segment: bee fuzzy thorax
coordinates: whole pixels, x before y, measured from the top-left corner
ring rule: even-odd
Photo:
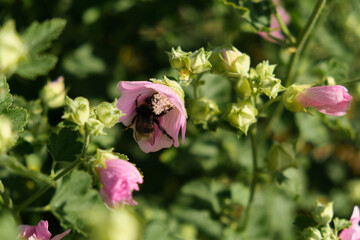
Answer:
[[[151,103],[150,103],[153,109],[153,111],[155,115],[159,115],[163,113],[168,111],[174,107],[174,105],[164,96],[158,93],[155,93],[151,98]]]

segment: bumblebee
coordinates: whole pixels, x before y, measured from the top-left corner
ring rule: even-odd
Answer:
[[[167,98],[158,93],[154,93],[154,94],[145,99],[145,100],[142,104],[138,105],[138,99],[141,95],[137,96],[135,102],[136,110],[136,114],[134,118],[129,126],[130,127],[135,123],[134,132],[134,137],[137,142],[144,139],[149,141],[150,145],[154,145],[155,139],[155,123],[160,131],[173,141],[173,139],[160,124],[158,117],[159,118],[167,113],[172,110],[174,106],[172,104]]]

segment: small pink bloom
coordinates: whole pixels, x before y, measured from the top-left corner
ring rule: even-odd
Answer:
[[[285,39],[280,28],[279,22],[277,20],[274,14],[271,15],[270,26],[270,35],[281,40]],[[290,22],[290,17],[289,15],[283,7],[279,5],[278,1],[274,0],[273,1],[277,6],[276,8],[279,15],[285,24],[288,25]],[[279,43],[277,41],[269,37],[268,37],[266,32],[258,32],[259,35],[266,40],[270,42],[277,43]]]
[[[50,239],[51,235],[51,234],[48,230],[48,222],[43,220],[41,220],[36,226],[26,225],[21,225],[19,226],[20,230],[20,236],[22,239],[31,240],[59,240],[66,236],[71,230],[70,229],[62,233],[57,235]]]
[[[100,167],[97,168],[103,186],[100,191],[101,197],[108,207],[112,208],[116,208],[121,204],[136,205],[137,203],[132,198],[132,194],[133,190],[139,191],[138,182],[139,184],[143,183],[143,179],[138,169],[134,165],[127,161],[120,159],[109,159],[105,160],[105,164],[106,168]]]
[[[182,141],[185,142],[186,120],[186,111],[183,103],[179,96],[171,88],[167,86],[146,81],[133,81],[129,82],[125,81],[120,81],[117,87],[121,93],[121,97],[118,99],[117,106],[126,115],[120,118],[118,122],[122,122],[127,127],[134,128],[134,137],[143,152],[154,152],[164,148],[168,148],[172,146],[178,147],[179,145],[178,136],[181,128],[182,134]],[[150,104],[153,116],[153,122],[151,121],[147,123],[154,127],[154,131],[150,133],[142,134],[138,131],[136,129],[142,128],[145,133],[145,129],[139,124],[137,127],[137,123],[139,119],[137,111],[142,104],[144,104],[145,100],[149,100],[152,96],[158,96],[156,100],[160,105]],[[137,100],[138,106],[135,105]],[[160,109],[166,109],[163,111]]]
[[[350,220],[352,223],[352,224],[349,229],[345,229],[341,232],[339,236],[341,240],[360,240],[360,228],[359,224],[360,218],[360,214],[359,207],[357,206],[355,206],[351,217]]]
[[[340,85],[333,85],[331,86],[322,86],[307,88],[296,97],[296,101],[300,103],[303,107],[313,107],[318,111],[325,114],[330,115],[337,116],[341,116],[345,115],[349,106],[350,101],[352,100],[352,96],[348,92],[346,88]]]

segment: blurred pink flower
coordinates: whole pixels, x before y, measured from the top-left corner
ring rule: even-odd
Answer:
[[[69,229],[62,233],[57,235],[50,239],[51,235],[52,235],[48,230],[48,222],[43,220],[41,220],[36,226],[26,225],[21,225],[19,226],[20,230],[20,236],[22,239],[31,240],[59,240],[61,239],[68,234],[71,230]]]
[[[304,107],[313,107],[318,111],[325,114],[330,115],[337,116],[341,116],[345,115],[349,106],[350,101],[352,100],[352,96],[348,92],[346,88],[340,85],[334,85],[330,86],[322,86],[307,88],[302,92],[297,95],[295,100],[299,103]]]
[[[143,183],[143,179],[138,169],[131,163],[125,160],[119,159],[109,159],[105,160],[105,164],[106,168],[100,167],[97,168],[103,186],[100,191],[101,197],[108,207],[112,208],[116,208],[121,204],[136,205],[137,203],[132,198],[132,194],[133,190],[139,191],[138,182],[139,184]]]
[[[270,26],[270,35],[281,40],[284,40],[284,37],[280,28],[279,22],[277,20],[274,14],[271,15]],[[277,11],[279,15],[285,24],[288,25],[290,22],[290,16],[282,6],[280,6],[279,1],[275,0],[272,1],[275,3]],[[266,40],[270,42],[277,43],[279,42],[267,36],[267,32],[258,32],[259,35]]]
[[[339,236],[341,240],[359,240],[360,238],[360,228],[359,224],[360,218],[360,214],[359,207],[357,206],[355,206],[353,210],[352,216],[351,216],[350,220],[352,223],[352,224],[349,229],[345,229],[341,232]]]
[[[185,142],[186,120],[186,111],[183,102],[173,89],[167,86],[146,81],[120,81],[117,87],[122,96],[118,99],[117,106],[126,115],[120,118],[118,122],[122,122],[126,126],[134,129],[134,137],[143,152],[154,152],[164,148],[168,148],[172,146],[179,147],[178,136],[181,128],[182,134],[182,141]]]

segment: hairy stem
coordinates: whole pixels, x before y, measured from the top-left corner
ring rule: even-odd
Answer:
[[[60,179],[76,168],[83,160],[84,156],[85,157],[90,140],[90,134],[85,128],[84,140],[83,147],[80,155],[79,156],[73,163],[63,170],[52,179],[56,181]],[[48,184],[39,189],[35,194],[34,194],[27,199],[21,204],[17,207],[17,211],[19,212],[28,206],[37,199],[41,196],[49,189],[53,186]]]
[[[256,134],[256,124],[251,127],[250,131],[250,136],[252,152],[252,168],[253,166],[252,173],[252,179],[250,187],[250,193],[247,206],[246,208],[244,217],[242,225],[240,229],[240,230],[244,230],[246,228],[248,221],[249,223],[250,214],[254,198],[255,192],[258,176],[257,177],[258,171],[257,155]]]
[[[290,44],[295,44],[296,40],[295,39],[292,35],[284,22],[282,18],[279,14],[273,1],[270,1],[270,6],[272,11],[276,18],[278,22],[282,32],[284,33],[285,37],[289,40]]]

